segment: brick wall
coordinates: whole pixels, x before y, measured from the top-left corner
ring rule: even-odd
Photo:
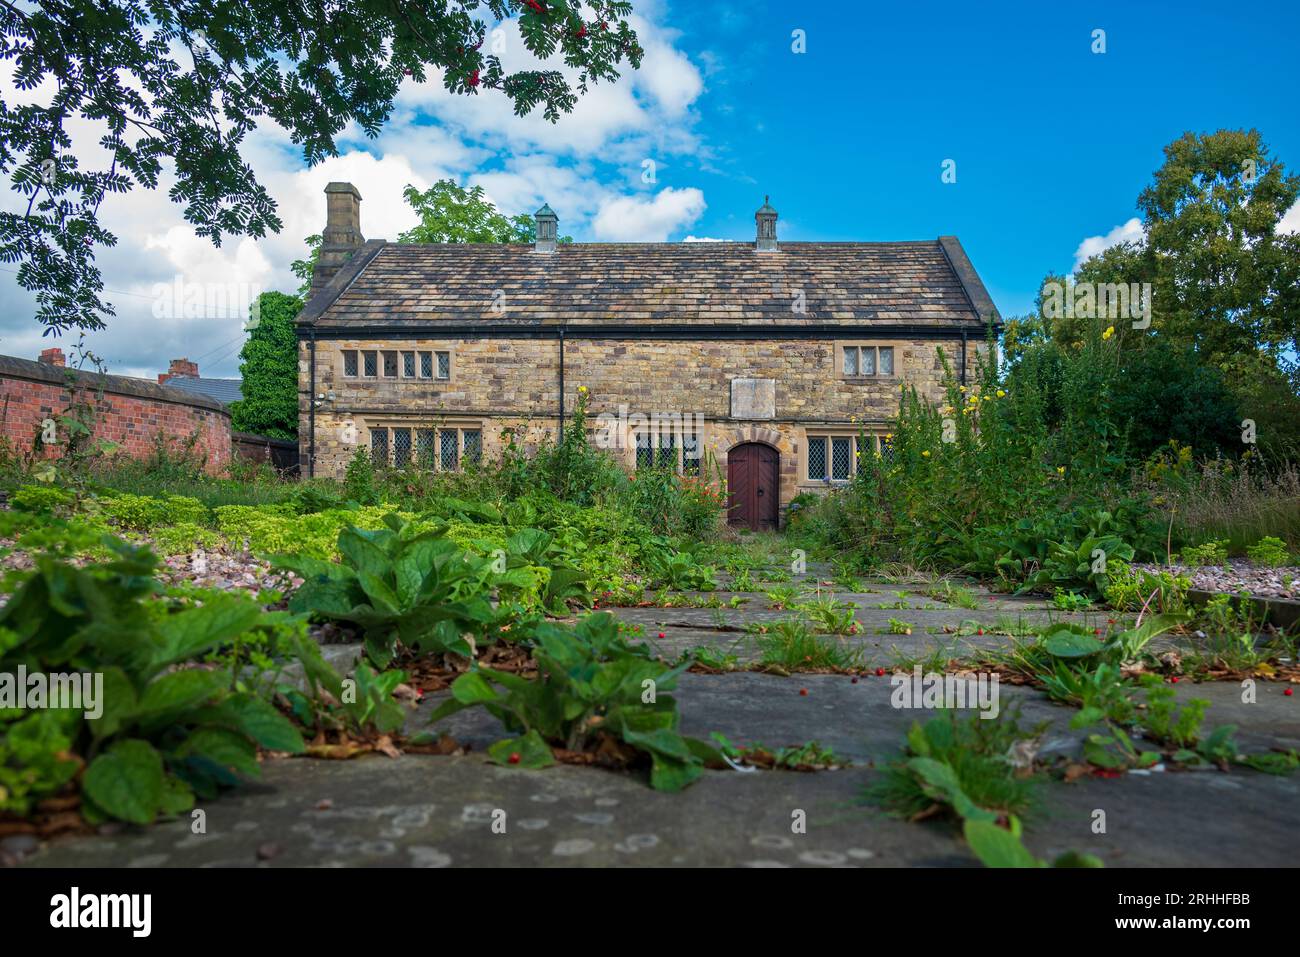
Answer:
[[[24,453],[35,450],[40,457],[57,458],[66,439],[57,424],[54,431],[56,442],[49,446],[41,441],[42,423],[48,419],[56,421],[74,402],[88,404],[94,411],[94,437],[118,443],[125,455],[140,456],[150,453],[159,434],[178,445],[198,432],[197,452],[204,458],[209,473],[222,473],[231,461],[230,414],[216,401],[138,379],[66,369],[56,364],[0,356],[0,434],[15,450]]]

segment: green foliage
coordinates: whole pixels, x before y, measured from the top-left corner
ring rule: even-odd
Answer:
[[[531,243],[535,241],[535,220],[529,215],[518,215],[507,218],[487,199],[485,190],[480,186],[465,189],[457,185],[454,180],[444,179],[422,192],[408,184],[402,195],[420,219],[416,226],[400,234],[398,241],[402,243]],[[559,242],[572,242],[572,237],[559,237]]]
[[[1126,611],[1137,611],[1147,605],[1161,612],[1180,612],[1184,610],[1191,583],[1189,578],[1170,571],[1150,572],[1140,569],[1132,568],[1126,563],[1116,561],[1108,564],[1109,581],[1104,590],[1104,597],[1113,608]]]
[[[1279,538],[1272,536],[1265,536],[1256,544],[1247,548],[1247,557],[1256,564],[1271,567],[1281,567],[1291,563],[1291,557],[1285,543]]]
[[[975,715],[960,720],[955,711],[946,710],[923,725],[916,721],[908,734],[906,752],[884,768],[880,781],[866,790],[865,798],[900,816],[912,818],[933,813],[936,809],[962,819],[992,822],[1010,813],[1022,813],[1033,805],[1036,787],[1032,776],[1020,774],[1006,756],[1016,743],[1042,733],[1042,727],[1028,734],[1020,730],[1017,710],[1005,708],[998,718],[989,720]]]
[[[155,190],[166,167],[170,195],[199,233],[219,244],[228,235],[259,237],[282,228],[275,203],[240,151],[262,119],[283,130],[311,166],[338,152],[339,134],[354,127],[377,136],[404,80],[439,83],[452,95],[500,94],[520,116],[536,110],[553,123],[594,83],[616,80],[623,61],[638,69],[644,52],[628,22],[633,7],[625,0],[595,0],[580,6],[570,0],[528,4],[515,0],[468,0],[464,4],[375,7],[363,17],[322,18],[321,10],[262,1],[211,0],[198,18],[187,6],[161,3],[144,8],[125,0],[74,0],[66,5],[4,14],[6,42],[19,88],[34,89],[76,77],[54,98],[6,100],[0,107],[0,164],[27,215],[0,216],[0,249],[6,262],[18,263],[18,283],[35,294],[38,320],[56,330],[101,328],[113,309],[99,299],[104,287],[94,250],[117,242],[98,220],[101,199],[140,186]],[[515,16],[529,62],[561,57],[567,70],[526,69],[508,73],[487,39],[489,25]],[[87,162],[92,144],[102,146],[108,160]]]
[[[1022,826],[1018,817],[1014,814],[1008,816],[1008,828],[987,820],[970,819],[963,821],[963,835],[974,853],[986,867],[1013,868],[1037,868],[1049,866],[1046,862],[1035,857],[1022,845]],[[1050,866],[1056,868],[1100,868],[1104,866],[1098,858],[1092,855],[1067,852],[1056,859]]]
[[[391,734],[402,730],[408,712],[393,696],[393,692],[407,677],[404,671],[394,670],[377,673],[364,662],[357,663],[351,686],[344,685],[346,680],[323,657],[315,639],[304,635],[295,642],[295,656],[303,669],[305,687],[301,689],[289,684],[281,684],[277,691],[288,703],[293,715],[301,724],[315,732],[343,730],[356,734]]]
[[[789,672],[804,670],[847,669],[857,665],[861,658],[861,651],[836,640],[824,638],[818,635],[803,620],[787,619],[772,623],[758,638],[762,666],[770,668],[774,667]]]
[[[676,700],[669,694],[685,664],[670,668],[649,658],[643,649],[632,647],[620,636],[615,618],[603,613],[585,616],[574,629],[547,623],[537,626],[533,637],[538,676],[534,680],[480,666],[456,679],[452,686],[452,697],[431,715],[431,723],[468,707],[483,706],[514,736],[496,743],[488,750],[491,761],[526,768],[544,767],[554,762],[552,747],[584,752],[620,745],[650,759],[650,785],[658,790],[678,791],[697,779],[706,763],[721,760],[713,746],[680,735]]]
[[[43,514],[64,513],[75,505],[76,498],[73,493],[56,485],[23,485],[10,495],[10,502],[14,508],[22,511]]]
[[[280,439],[296,439],[298,432],[298,341],[294,322],[304,303],[299,298],[276,292],[261,293],[251,308],[249,337],[241,349],[241,399],[231,404],[231,425],[234,430]]]
[[[14,718],[8,717],[5,709],[0,709],[0,812],[8,812],[21,817],[28,815],[37,801],[61,791],[85,764],[71,752],[76,716],[69,711],[51,710],[37,711]]]
[[[30,672],[102,674],[101,713],[88,719],[83,712],[67,712],[59,725],[24,726],[22,741],[56,746],[89,762],[81,782],[83,813],[92,821],[113,817],[136,823],[149,823],[159,815],[188,811],[196,797],[213,798],[221,787],[237,783],[239,775],[257,776],[256,747],[300,752],[303,741],[287,720],[256,694],[234,689],[222,672],[182,667],[193,659],[235,641],[258,623],[262,611],[254,601],[232,594],[212,594],[200,605],[167,606],[147,600],[159,590],[152,576],[156,559],[147,551],[116,542],[111,562],[80,568],[48,556],[37,556],[35,570],[0,612],[0,633],[8,636],[0,647],[0,670],[11,672],[21,665]],[[41,788],[61,786],[63,771],[35,765]],[[25,805],[41,794],[30,789],[20,799]]]
[[[344,491],[347,498],[362,505],[377,505],[379,497],[376,488],[375,471],[368,448],[358,446],[346,468],[344,480]]]
[[[338,533],[338,547],[343,562],[336,564],[306,555],[276,556],[274,565],[304,577],[304,583],[291,598],[290,611],[309,613],[321,619],[351,622],[362,630],[368,657],[381,669],[391,661],[399,644],[428,653],[454,653],[472,657],[473,649],[464,636],[482,632],[495,615],[485,597],[488,568],[485,560],[473,560],[446,538],[444,526],[421,530],[394,513],[384,516],[384,528],[369,530],[348,526]]]
[[[195,548],[212,549],[218,546],[221,540],[219,534],[211,529],[189,522],[182,522],[177,524],[153,529],[150,538],[153,548],[162,556],[193,552]]]
[[[1057,587],[1054,591],[1051,601],[1052,605],[1060,610],[1068,612],[1078,612],[1083,611],[1091,607],[1093,603],[1092,599],[1080,594]]]
[[[1201,544],[1184,548],[1178,555],[1178,559],[1181,563],[1190,567],[1221,566],[1227,562],[1227,541],[1209,541]]]
[[[1180,748],[1191,748],[1200,740],[1202,724],[1210,701],[1203,699],[1191,699],[1179,708],[1175,690],[1155,676],[1146,675],[1141,682],[1146,694],[1146,708],[1136,712],[1140,725],[1151,740]]]
[[[853,604],[836,600],[832,594],[818,594],[795,606],[803,613],[823,632],[838,635],[855,635],[859,629],[856,621]]]
[[[99,513],[111,523],[124,529],[148,531],[161,526],[185,523],[197,525],[209,524],[210,516],[207,507],[196,499],[184,496],[171,495],[159,497],[116,492],[99,497]]]
[[[694,554],[663,549],[652,551],[645,555],[645,562],[653,585],[684,591],[711,591],[717,588],[715,569],[710,566],[700,565]]]

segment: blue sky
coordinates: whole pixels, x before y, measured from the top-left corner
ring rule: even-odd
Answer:
[[[1026,312],[1044,273],[1071,269],[1078,255],[1122,238],[1140,238],[1135,199],[1162,161],[1162,148],[1184,132],[1257,127],[1275,156],[1300,171],[1295,68],[1300,3],[1096,2],[870,4],[808,7],[799,3],[635,0],[635,25],[647,52],[642,71],[596,88],[555,127],[536,117],[516,118],[500,96],[451,97],[438,83],[404,86],[390,122],[376,141],[352,130],[340,141],[341,155],[309,170],[282,130],[266,127],[247,140],[246,155],[279,204],[285,231],[268,239],[231,241],[218,250],[194,236],[164,192],[136,192],[102,211],[122,243],[100,260],[118,317],[87,341],[115,372],[152,376],[176,356],[197,359],[204,375],[237,376],[242,319],[239,297],[213,305],[212,288],[236,285],[245,299],[264,289],[294,289],[288,263],[303,254],[302,238],[323,226],[325,182],[353,181],[363,195],[362,228],[367,237],[393,239],[414,220],[400,197],[404,184],[426,187],[442,177],[481,186],[506,213],[531,212],[546,200],[560,215],[561,230],[583,241],[678,241],[690,238],[753,240],[753,212],[770,193],[786,240],[891,240],[959,236],[1004,316]],[[0,271],[0,352],[32,357],[44,346],[27,295]],[[534,65],[509,22],[492,35],[509,70]],[[193,309],[158,303],[195,288],[203,294]],[[77,152],[94,150],[92,128],[86,123]],[[956,162],[956,183],[941,182],[944,160]],[[1106,53],[1091,52],[1096,29],[1105,30]],[[806,53],[791,50],[795,30],[805,32]],[[1291,211],[1286,227],[1300,229],[1300,210]],[[7,76],[0,73],[4,95],[17,98]]]

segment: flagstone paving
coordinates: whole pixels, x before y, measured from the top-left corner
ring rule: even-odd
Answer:
[[[193,834],[190,819],[56,841],[24,859],[27,866],[350,866],[547,865],[966,866],[977,864],[952,825],[940,822],[909,823],[862,804],[861,790],[879,777],[879,766],[898,753],[911,722],[928,718],[928,711],[894,708],[889,675],[775,674],[741,671],[722,674],[684,674],[678,687],[683,733],[703,737],[716,730],[737,743],[781,747],[817,740],[852,766],[834,771],[710,771],[681,794],[650,791],[643,776],[568,765],[532,772],[489,765],[482,751],[503,732],[481,708],[458,713],[438,726],[471,750],[462,756],[368,756],[348,761],[289,759],[267,761],[263,780],[204,806],[207,833]],[[1027,819],[1025,845],[1047,859],[1070,849],[1096,854],[1110,866],[1294,866],[1300,822],[1300,776],[1279,777],[1240,769],[1190,772],[1160,771],[1043,784],[1038,809]],[[997,597],[976,611],[950,608],[903,587],[871,583],[853,598],[864,634],[844,640],[862,648],[869,664],[889,667],[895,654],[922,655],[955,639],[941,630],[974,620],[990,627],[1009,616],[1039,623],[1067,618],[1091,624],[1106,615],[1065,616],[1037,602]],[[642,608],[610,609],[670,657],[700,644],[743,646],[742,661],[754,660],[753,641],[738,628],[795,615],[767,609],[762,594],[735,610]],[[1300,699],[1285,696],[1279,682],[1257,682],[1255,703],[1243,703],[1240,683],[1174,685],[1180,699],[1210,699],[1206,728],[1231,722],[1246,749],[1300,747]],[[1036,690],[1001,684],[999,708],[1019,707],[1022,729],[1044,725],[1039,756],[1077,756],[1083,735],[1067,726],[1075,710],[1053,703]],[[874,634],[892,616],[915,624],[912,636]],[[426,696],[408,726],[417,730],[446,693]],[[960,639],[983,648],[1006,647],[1010,639],[987,632]],[[898,590],[909,591],[909,609],[874,609],[875,601],[896,602]],[[1106,834],[1092,832],[1098,810],[1106,812]],[[807,817],[803,834],[791,829],[798,811]],[[353,649],[329,646],[341,665]]]

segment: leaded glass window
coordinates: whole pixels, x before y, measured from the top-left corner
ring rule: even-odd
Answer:
[[[808,479],[815,481],[821,481],[827,479],[827,441],[825,437],[818,436],[808,438]]]

